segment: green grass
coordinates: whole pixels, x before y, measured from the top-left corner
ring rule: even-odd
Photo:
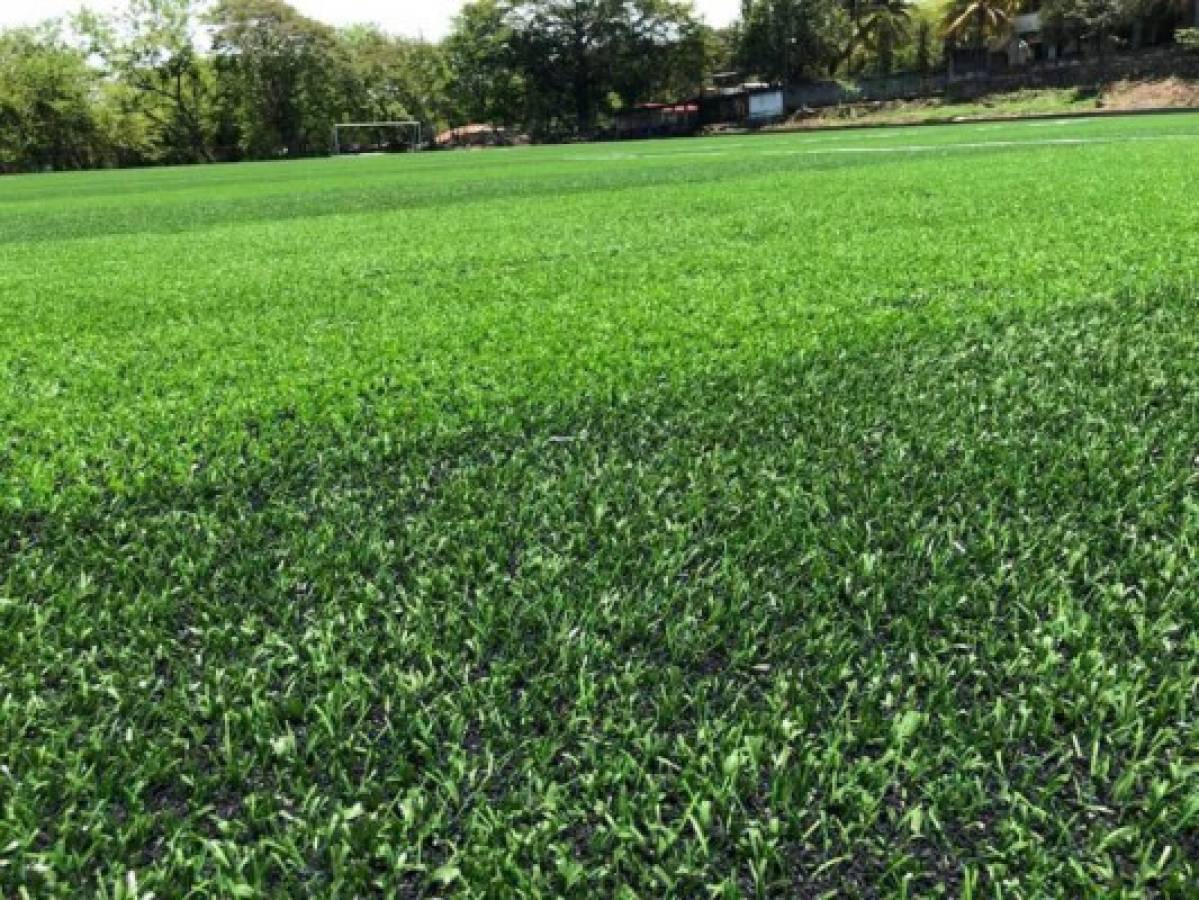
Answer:
[[[923,896],[988,897],[1194,895],[1199,867],[1199,115],[1090,122],[662,142],[2,179],[0,196],[0,896],[213,895]]]

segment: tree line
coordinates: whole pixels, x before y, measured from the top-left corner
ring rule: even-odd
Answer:
[[[519,128],[538,137],[591,133],[617,112],[634,104],[693,96],[714,73],[729,71],[774,82],[833,75],[935,70],[947,44],[980,44],[1002,31],[1027,0],[949,0],[944,6],[899,0],[743,0],[739,20],[729,28],[713,29],[700,20],[690,0],[474,0],[463,7],[446,39],[436,42],[393,35],[367,24],[338,29],[304,16],[283,0],[129,0],[111,16],[85,12],[34,27],[0,30],[0,170],[14,171],[272,158],[327,153],[335,122],[415,119],[431,130],[473,121]],[[1101,43],[1122,31],[1135,41],[1199,18],[1199,0],[1042,0],[1048,28]]]

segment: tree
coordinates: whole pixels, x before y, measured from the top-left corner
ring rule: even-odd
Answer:
[[[514,33],[505,8],[494,0],[476,0],[463,6],[444,45],[451,77],[449,89],[458,121],[513,124],[523,116],[525,87],[513,48]]]
[[[96,85],[95,73],[88,67],[84,53],[68,45],[61,37],[56,27],[51,26],[0,31],[0,170],[74,169],[100,165],[105,157],[101,131],[97,126],[93,101]]]
[[[1119,0],[1045,0],[1041,13],[1042,25],[1045,31],[1061,40],[1074,39],[1094,45],[1101,61],[1106,57],[1107,44],[1113,32],[1131,22],[1136,16],[1135,7]]]
[[[913,51],[913,63],[916,71],[923,75],[928,75],[933,69],[935,54],[933,36],[933,27],[927,18],[922,17],[917,20],[915,31],[915,39]]]
[[[1008,35],[1021,0],[953,0],[946,8],[943,24],[945,36],[950,39],[969,41],[977,49],[984,49],[990,39]]]
[[[741,29],[739,22],[735,22],[729,26],[713,29],[709,42],[709,50],[705,68],[705,74],[726,72],[735,65],[739,46]]]
[[[511,27],[513,56],[525,86],[527,115],[543,124],[556,121],[583,133],[592,129],[600,112],[611,110],[614,97],[624,104],[640,102],[659,93],[665,94],[698,80],[707,51],[706,31],[697,20],[690,3],[667,0],[515,0],[507,17]]]
[[[894,60],[896,49],[906,40],[911,24],[911,8],[907,0],[882,0],[867,7],[860,20],[858,28],[862,44],[875,54],[877,61],[877,69],[882,74],[889,74],[893,69]]]
[[[440,46],[421,40],[393,37],[370,25],[358,25],[342,30],[338,35],[349,74],[347,105],[353,118],[375,120],[399,120],[414,119],[435,128],[447,120],[449,113],[448,88],[451,76],[445,52]]]
[[[83,10],[75,19],[76,28],[89,40],[89,50],[102,60],[109,75],[129,89],[122,97],[152,124],[162,157],[172,161],[212,161],[208,125],[212,88],[212,72],[193,42],[199,22],[199,0],[128,0],[128,5],[118,15],[104,16]]]
[[[771,80],[789,81],[837,69],[847,56],[845,47],[852,46],[854,27],[848,10],[836,0],[744,0],[737,60],[740,68]]]
[[[1180,28],[1193,25],[1199,28],[1199,0],[1122,0],[1124,11],[1131,24],[1131,42],[1134,47],[1140,47],[1146,43],[1157,44]]]
[[[619,49],[612,87],[623,103],[629,104],[651,100],[671,101],[698,94],[709,68],[709,61],[718,58],[719,45],[714,32],[698,20],[690,3],[682,3],[671,0],[643,0],[625,5],[629,16]]]
[[[208,17],[213,29],[214,66],[220,82],[220,106],[228,128],[244,154],[261,158],[284,153],[296,156],[329,149],[331,127],[344,113],[347,86],[353,81],[345,51],[332,27],[305,17],[282,0],[221,0]]]

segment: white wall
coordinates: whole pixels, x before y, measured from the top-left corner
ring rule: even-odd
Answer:
[[[748,114],[750,120],[780,117],[784,114],[783,90],[775,90],[766,92],[750,94]]]

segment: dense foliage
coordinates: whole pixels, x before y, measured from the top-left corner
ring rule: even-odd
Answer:
[[[0,33],[0,170],[312,155],[328,151],[333,122],[416,119],[431,129],[471,121],[489,121],[540,131],[587,133],[603,117],[632,103],[690,95],[699,89],[716,53],[713,33],[696,18],[690,3],[659,0],[482,0],[465,6],[450,37],[440,43],[391,36],[369,25],[338,30],[300,14],[283,0],[126,0],[126,7],[110,17],[84,11],[70,22]]]
[[[94,79],[82,55],[65,43],[55,29],[48,27],[37,30],[0,32],[0,165],[60,168],[84,168],[100,163],[109,146],[108,137],[94,111],[91,92]]]
[[[1176,27],[1194,22],[1199,23],[1199,0],[1043,0],[1040,12],[1046,34],[1057,40],[1077,40],[1101,57],[1114,46],[1138,46],[1158,43],[1169,36]]]
[[[1199,234],[1199,117],[1189,116],[615,145],[8,178],[0,211],[0,896],[618,896],[1190,896],[1199,876]]]
[[[716,32],[698,19],[690,0],[474,0],[465,4],[446,39],[438,43],[390,35],[369,24],[336,29],[300,14],[284,0],[125,0],[118,13],[104,16],[84,11],[69,21],[0,33],[0,172],[318,155],[330,149],[333,122],[417,119],[429,133],[447,126],[481,121],[525,131],[536,137],[594,134],[622,110],[639,103],[692,98],[713,75],[733,68],[745,78],[781,82],[841,74],[886,74],[900,70],[928,73],[940,64],[945,42],[977,47],[1008,32],[1021,0],[928,0],[745,0],[737,23]],[[1177,25],[1190,23],[1199,0],[1043,0],[1045,32],[1059,41],[1080,40],[1102,52],[1115,40],[1135,45],[1169,39]]]

